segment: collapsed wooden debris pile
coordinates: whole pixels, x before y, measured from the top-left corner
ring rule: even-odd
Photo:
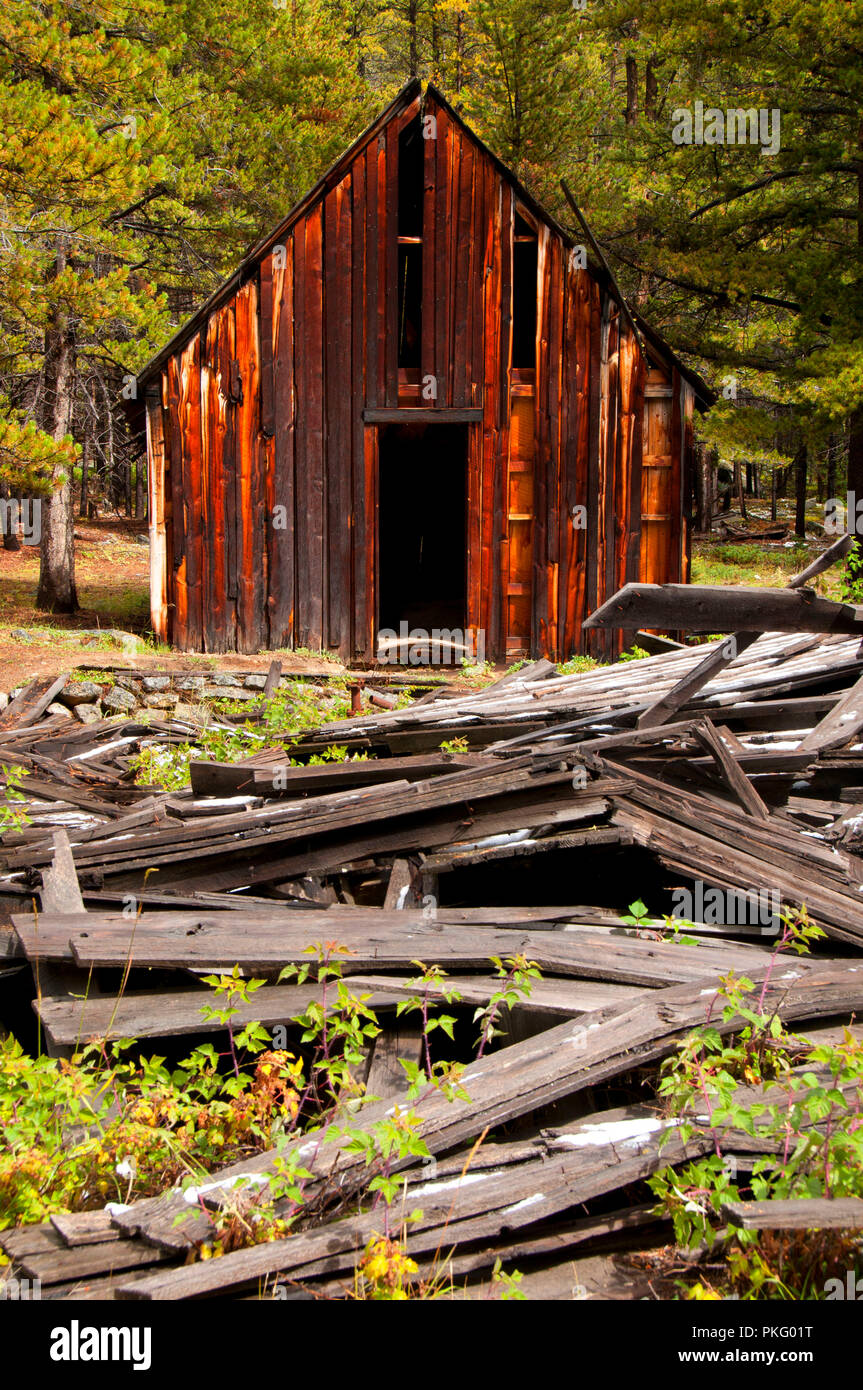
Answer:
[[[736,629],[739,636],[569,676],[537,661],[472,694],[431,691],[410,705],[275,739],[242,762],[191,761],[191,787],[171,794],[134,785],[127,750],[143,738],[193,740],[189,724],[104,721],[73,729],[59,717],[7,719],[0,732],[0,763],[27,769],[20,784],[31,823],[3,836],[0,900],[13,928],[2,934],[2,1000],[28,993],[50,1050],[62,1055],[90,1037],[181,1040],[209,1035],[201,974],[235,968],[267,981],[235,1018],[285,1030],[299,1047],[296,1019],[313,1001],[336,1008],[321,982],[277,983],[283,966],[310,962],[309,946],[339,942],[349,987],[366,996],[382,1027],[361,1068],[367,1099],[350,1124],[368,1137],[395,1108],[413,1111],[430,1158],[402,1157],[406,1248],[423,1273],[445,1254],[454,1279],[481,1288],[499,1259],[527,1268],[609,1258],[615,1249],[668,1242],[643,1180],[658,1169],[710,1151],[716,1139],[704,1115],[684,1143],[656,1098],[657,1066],[705,1016],[729,970],[753,980],[759,1000],[812,1041],[834,1036],[863,1006],[863,673],[857,612],[846,605],[838,620],[813,598],[810,621],[826,630],[762,631],[758,597],[748,614],[736,592],[719,600],[696,589],[712,631]],[[175,1298],[284,1292],[341,1297],[368,1238],[383,1227],[362,1149],[319,1130],[289,1146],[308,1171],[309,1218],[282,1238],[201,1262],[193,1257],[214,1236],[220,1203],[266,1184],[276,1155],[257,1154],[198,1185],[106,1211],[87,1211],[0,1234],[14,1271],[42,1281],[43,1297]],[[427,989],[431,1004],[457,984],[455,1039],[436,1034],[435,1055],[469,1062],[460,1082],[469,1099],[428,1086],[410,1103],[402,1063],[423,1063],[418,1018],[397,1011],[416,991],[417,961],[442,967],[448,980]],[[471,1018],[500,988],[492,962],[522,956],[538,965],[542,977],[502,1013],[504,1044],[472,1059]],[[804,908],[827,935],[807,957],[776,955],[782,912]],[[628,627],[651,626],[669,598],[644,589],[612,599]],[[744,1168],[770,1144],[755,1131],[723,1134],[723,1147]],[[348,751],[345,762],[310,763],[334,742]],[[734,1208],[726,1216],[738,1225],[771,1219]],[[649,904],[649,918],[631,915],[637,899]],[[694,923],[678,941],[674,917]],[[726,1034],[740,1022],[714,1018]],[[781,616],[774,591],[765,609]]]

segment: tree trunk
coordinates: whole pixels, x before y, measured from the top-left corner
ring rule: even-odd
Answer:
[[[136,473],[135,494],[136,498],[135,513],[137,519],[144,519],[147,514],[147,502],[144,483],[145,477],[145,462],[143,456],[139,456],[136,462]]]
[[[697,512],[696,529],[702,533],[709,533],[712,525],[712,459],[711,452],[703,444],[698,446],[696,480],[697,478]]]
[[[863,499],[863,407],[858,407],[851,415],[849,421],[848,470],[847,491],[849,495],[848,504],[847,529],[856,535],[855,543],[847,558],[847,575],[852,582],[863,580],[863,548],[860,537],[857,533],[857,516],[856,505],[858,497]]]
[[[849,511],[846,528],[856,536],[855,543],[847,556],[846,569],[847,577],[853,583],[863,579],[863,548],[860,537],[856,535],[856,498],[863,498],[863,404],[858,404],[851,414],[849,420],[849,435],[847,481],[847,492],[854,495],[854,500],[848,497]],[[863,121],[858,128],[857,169],[857,235],[858,255],[863,254]]]
[[[83,519],[88,516],[88,493],[91,431],[89,423],[85,428],[81,459],[81,481],[79,517]]]
[[[456,17],[456,56],[455,89],[457,95],[461,92],[464,68],[464,20],[463,11],[458,11]]]
[[[808,452],[805,442],[799,448],[794,462],[795,474],[795,534],[799,537],[805,537],[806,504],[808,461]]]
[[[638,78],[637,61],[634,56],[628,55],[625,60],[626,70],[626,91],[627,89],[625,120],[627,125],[633,125],[637,122],[638,114]]]
[[[645,76],[645,116],[651,120],[655,120],[656,114],[658,91],[658,85],[655,61],[652,57],[647,60]]]
[[[53,473],[54,493],[41,504],[41,539],[40,572],[36,603],[38,609],[50,612],[73,613],[78,607],[75,579],[74,548],[74,505],[71,470],[56,466]],[[75,365],[74,346],[71,328],[65,310],[56,308],[45,334],[44,380],[40,407],[41,427],[59,443],[68,435],[71,424]],[[59,274],[66,264],[66,248],[62,241],[58,245],[54,271]]]
[[[439,28],[436,2],[432,0],[431,9],[431,46],[432,80],[435,84],[440,84],[440,55]]]
[[[775,465],[771,472],[771,495],[770,518],[774,523],[777,519],[777,501],[778,471]]]
[[[12,524],[12,517],[19,514],[12,509],[3,509],[2,543],[4,550],[11,552],[21,551],[21,543],[17,533],[18,526]],[[10,489],[8,484],[0,481],[0,500],[5,502],[10,500]]]
[[[836,468],[835,437],[832,432],[828,438],[826,477],[826,492],[827,500],[835,499],[836,493]]]
[[[734,462],[734,483],[742,522],[747,520],[746,504],[744,491],[743,470],[743,466],[738,462]]]
[[[418,0],[409,0],[408,9],[409,35],[409,77],[416,77],[418,73]]]

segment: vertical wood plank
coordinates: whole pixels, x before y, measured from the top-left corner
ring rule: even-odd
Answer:
[[[180,405],[181,389],[179,359],[175,353],[166,364],[166,372],[168,436],[170,443],[170,466],[172,541],[172,584],[173,619],[172,623],[173,641],[181,650],[185,648],[187,639],[186,538],[186,523],[183,484],[183,447]]]
[[[225,401],[225,427],[223,447],[223,526],[225,538],[226,612],[230,614],[231,632],[226,634],[226,648],[235,650],[237,643],[237,600],[239,588],[237,534],[237,434],[236,421],[237,407],[235,398],[236,324],[235,306],[233,302],[221,312],[219,343],[220,365],[219,369],[220,391]]]
[[[501,252],[501,219],[500,182],[493,167],[487,161],[477,169],[477,182],[483,190],[478,202],[474,231],[480,253],[472,293],[480,308],[479,324],[475,325],[472,353],[475,377],[482,393],[483,418],[481,432],[479,467],[480,523],[478,556],[470,555],[470,565],[479,571],[478,613],[477,624],[485,634],[486,658],[496,660],[500,641],[499,609],[501,601],[499,567],[499,534],[495,529],[501,520],[496,517],[496,471],[500,472],[499,442],[500,388],[499,357],[502,339],[502,316],[500,262]]]
[[[367,284],[367,220],[366,189],[367,161],[358,159],[353,166],[352,179],[351,268],[352,335],[351,350],[351,579],[351,653],[353,657],[371,659],[371,652],[368,646],[368,596],[366,586],[366,552],[369,542],[368,511],[365,482],[365,444],[362,412],[366,399],[367,377],[367,327],[366,306]]]
[[[607,302],[594,281],[591,302],[588,403],[588,480],[587,586],[587,612],[593,612],[598,605],[599,556],[601,529],[600,504],[601,495],[600,478],[602,447],[600,414],[604,380],[603,354],[607,340]],[[593,654],[598,648],[598,641],[592,630],[589,639],[589,649]]]
[[[378,346],[379,340],[379,320],[381,313],[379,280],[380,276],[380,245],[382,232],[379,221],[378,172],[380,165],[381,137],[366,150],[366,169],[365,205],[366,209],[366,288],[365,305],[366,327],[365,342],[366,366],[365,404],[373,408],[382,405],[382,398],[379,392]]]
[[[146,420],[149,518],[149,559],[151,627],[155,636],[162,641],[168,641],[168,572],[165,503],[166,481],[164,423],[160,389],[146,396]]]
[[[435,347],[437,290],[436,285],[436,179],[437,167],[436,152],[437,138],[429,138],[433,127],[426,127],[427,134],[423,139],[422,306],[421,353],[421,378],[436,374],[436,356]],[[434,118],[437,109],[430,99],[424,113]]]
[[[694,406],[694,388],[681,377],[682,441],[681,453],[682,480],[680,512],[681,532],[679,582],[688,582],[690,575],[691,551],[691,520],[693,513],[693,499],[695,456],[694,426],[693,422]]]
[[[683,393],[683,382],[678,369],[675,365],[672,369],[671,455],[672,462],[669,479],[669,490],[666,505],[671,514],[671,524],[667,531],[667,542],[668,550],[664,558],[665,573],[676,577],[681,573],[683,548],[682,517],[683,486],[682,481],[685,440],[685,427]]]
[[[563,348],[563,312],[564,278],[563,246],[559,238],[552,236],[549,241],[550,260],[549,281],[547,391],[547,426],[549,446],[549,460],[546,504],[547,514],[547,541],[548,631],[546,656],[551,660],[558,660],[560,649],[559,618],[559,585],[561,554],[560,500],[562,488],[561,426],[562,392],[561,372]]]
[[[351,656],[350,642],[352,597],[351,572],[351,406],[351,271],[351,180],[349,175],[328,194],[325,204],[325,250],[326,280],[324,292],[325,329],[326,475],[327,624],[326,645],[349,663]]]
[[[387,209],[388,190],[388,141],[387,132],[383,132],[378,141],[376,230],[377,238],[377,265],[378,269],[376,315],[377,339],[377,398],[383,406],[388,404],[387,381],[390,368],[387,353],[388,337],[392,342],[392,327],[397,319],[397,288],[394,277],[390,273],[391,242]]]
[[[381,231],[383,236],[385,255],[385,375],[383,398],[387,407],[394,408],[398,406],[399,307],[398,212],[398,189],[399,131],[402,122],[393,122],[386,131],[386,169],[385,196],[381,209]]]
[[[627,539],[626,564],[622,582],[637,582],[639,574],[641,531],[641,491],[643,438],[641,424],[644,407],[644,387],[646,375],[646,360],[629,329],[626,334],[627,352],[627,371],[620,377],[625,386],[624,408],[627,420],[626,433],[627,442],[625,464],[628,476]]]
[[[271,252],[261,260],[259,272],[260,340],[261,348],[260,381],[261,415],[261,433],[268,438],[274,435],[274,375],[273,352],[273,257]]]
[[[225,593],[223,511],[221,492],[223,476],[222,444],[223,435],[218,384],[218,331],[219,317],[217,313],[211,315],[202,334],[201,396],[202,470],[202,508],[205,518],[205,545],[202,581],[203,603],[203,647],[207,652],[224,651],[224,598]]]
[[[449,334],[449,225],[451,184],[449,163],[450,123],[447,113],[438,107],[435,112],[437,123],[437,137],[435,143],[436,178],[435,187],[435,220],[436,226],[434,250],[435,258],[435,374],[437,385],[437,406],[447,406],[449,402],[448,386],[450,353]]]
[[[550,302],[550,232],[544,224],[539,224],[537,239],[537,320],[535,362],[535,416],[533,566],[531,640],[532,656],[547,657],[549,648],[548,623],[548,519],[550,456],[549,421],[549,324]]]
[[[202,645],[202,578],[204,530],[206,526],[202,492],[202,458],[200,362],[200,335],[196,333],[181,356],[181,426],[183,438],[183,490],[186,539],[186,577],[188,604],[186,645],[191,649],[200,649]]]
[[[512,356],[513,274],[514,200],[511,185],[495,173],[495,205],[499,223],[495,238],[496,276],[499,288],[493,292],[496,301],[493,312],[499,313],[499,335],[497,361],[490,362],[490,378],[493,382],[494,400],[488,408],[493,411],[492,460],[494,497],[493,508],[493,583],[491,617],[491,646],[497,661],[505,658],[508,627],[508,609],[507,586],[509,570],[508,523],[508,462],[510,447],[510,388]]]
[[[267,591],[267,578],[265,566],[264,483],[264,455],[260,434],[260,363],[259,320],[257,310],[257,281],[252,279],[238,291],[235,302],[237,359],[241,376],[240,398],[236,405],[238,512],[236,523],[238,542],[238,566],[237,643],[239,651],[255,652],[265,645],[265,595]]]
[[[318,651],[323,645],[325,580],[324,567],[324,393],[323,370],[323,231],[322,208],[320,204],[305,217],[305,253],[301,276],[298,261],[297,292],[303,303],[303,332],[297,334],[297,344],[302,343],[298,419],[303,425],[302,448],[297,447],[298,586],[299,644]]]
[[[376,650],[376,635],[379,625],[377,578],[379,571],[379,528],[378,483],[379,462],[378,451],[378,427],[369,425],[364,432],[364,468],[366,505],[369,522],[369,540],[365,552],[365,586],[367,597],[367,619],[366,648],[374,654]]]
[[[468,298],[475,288],[471,273],[475,241],[472,230],[474,161],[473,144],[462,136],[460,140],[460,160],[454,194],[457,201],[456,235],[454,249],[453,274],[454,282],[453,381],[451,401],[454,407],[470,406],[468,328],[471,316]]]
[[[273,289],[274,446],[268,493],[269,512],[268,525],[269,564],[268,601],[270,647],[277,648],[294,646],[296,540],[295,467],[294,453],[296,406],[294,367],[294,237],[288,235],[274,259]]]

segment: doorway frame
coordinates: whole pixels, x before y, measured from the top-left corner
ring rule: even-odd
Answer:
[[[481,466],[483,447],[483,407],[457,408],[368,408],[363,411],[365,491],[368,517],[373,519],[373,540],[366,534],[365,556],[359,553],[361,542],[354,532],[355,574],[364,574],[371,597],[367,610],[370,621],[366,647],[372,662],[377,663],[377,642],[380,626],[380,433],[387,426],[413,424],[466,424],[465,497],[465,635],[476,645],[481,623],[482,590],[481,585],[483,548],[492,539],[485,535],[481,514]],[[493,604],[499,604],[499,594],[492,594],[485,602],[490,612]],[[479,546],[472,545],[472,529],[477,534]],[[486,649],[486,659],[495,659],[492,653]],[[491,635],[487,630],[485,648]],[[472,518],[477,518],[475,526],[471,526]]]

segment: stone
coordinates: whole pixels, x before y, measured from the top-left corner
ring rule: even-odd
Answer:
[[[102,694],[101,686],[91,681],[70,681],[63,689],[59,697],[63,703],[73,706],[79,704],[99,702]]]
[[[31,644],[37,640],[36,636],[31,632],[21,629],[14,629],[10,631],[10,638],[20,643]]]
[[[247,689],[256,690],[263,690],[265,686],[267,678],[266,674],[262,673],[251,673],[245,677],[244,685]]]
[[[233,701],[243,701],[252,700],[257,697],[257,692],[252,690],[246,690],[241,687],[233,688],[214,686],[205,686],[201,693],[203,698]]]
[[[72,712],[68,707],[55,701],[48,705],[46,711],[46,715],[61,715],[67,717],[71,717]]]
[[[222,673],[212,673],[210,677],[211,684],[215,686],[236,687],[240,687],[241,683],[240,679],[231,673],[226,672]]]
[[[178,703],[178,696],[169,692],[165,693],[155,692],[146,696],[147,705],[152,709],[162,711],[173,708]]]
[[[119,673],[115,676],[114,685],[137,693],[140,683],[140,677],[134,674]]]
[[[8,706],[10,697],[4,692],[0,692],[0,712],[3,712]]]
[[[199,705],[193,705],[185,703],[178,703],[174,711],[174,717],[179,720],[184,720],[198,724],[202,724],[205,713]]]
[[[145,693],[160,692],[170,689],[172,679],[168,676],[145,676],[141,682],[141,688]]]
[[[97,722],[102,718],[101,710],[99,704],[85,704],[75,705],[73,712],[74,716],[83,724],[89,724]]]
[[[185,691],[202,691],[204,686],[205,680],[203,676],[184,676],[175,679],[174,685],[176,690]]]
[[[75,706],[80,704],[98,702],[101,698],[101,688],[92,681],[70,681],[63,689],[59,698],[66,705]]]
[[[91,646],[98,645],[107,641],[120,645],[127,654],[135,655],[137,653],[139,638],[133,634],[117,629],[92,629],[80,631],[81,639],[87,639],[84,645]]]
[[[115,686],[103,698],[103,707],[108,711],[114,713],[127,713],[137,708],[138,702],[135,696],[128,690]]]

